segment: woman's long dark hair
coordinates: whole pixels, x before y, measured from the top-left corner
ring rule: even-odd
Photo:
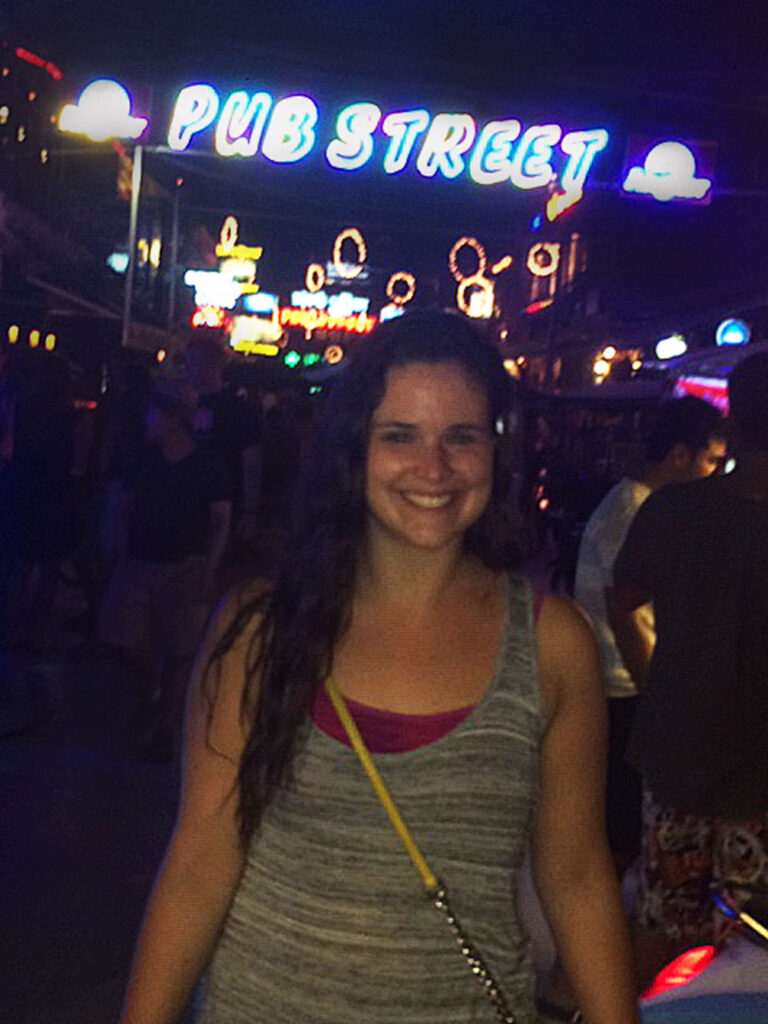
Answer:
[[[387,372],[392,367],[415,363],[457,362],[468,372],[486,394],[490,429],[496,434],[508,410],[510,383],[495,347],[464,319],[451,313],[423,312],[406,315],[378,328],[334,384],[315,431],[314,450],[303,470],[292,528],[271,591],[243,606],[213,652],[211,663],[222,657],[255,615],[261,620],[248,649],[242,709],[243,719],[252,724],[239,768],[238,816],[242,844],[246,846],[279,787],[286,782],[316,689],[330,670],[334,648],[348,625],[356,573],[366,531],[365,465],[371,417],[384,396]],[[500,467],[497,447],[492,495],[483,515],[465,534],[465,548],[492,569],[501,570],[517,564],[518,556],[504,502],[508,483]],[[207,681],[217,677],[210,662]]]

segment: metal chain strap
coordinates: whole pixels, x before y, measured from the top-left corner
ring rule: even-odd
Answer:
[[[466,934],[451,908],[446,888],[441,881],[437,890],[431,895],[435,907],[443,913],[456,941],[460,951],[494,1008],[498,1018],[504,1024],[516,1024],[516,1020],[507,1003],[504,995],[482,955]]]

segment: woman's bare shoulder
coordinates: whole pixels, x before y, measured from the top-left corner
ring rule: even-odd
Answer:
[[[593,631],[587,615],[579,605],[570,598],[552,594],[546,596],[542,603],[537,622],[537,644],[541,687],[549,718],[563,699],[590,691],[602,692],[599,656]]]

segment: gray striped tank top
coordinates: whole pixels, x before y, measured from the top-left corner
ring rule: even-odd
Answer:
[[[493,1024],[494,1010],[462,958],[444,919],[425,896],[421,881],[352,750],[311,726],[295,765],[293,778],[270,805],[251,844],[246,868],[209,969],[202,1021],[210,1024]],[[510,578],[506,628],[494,675],[484,698],[452,732],[430,744],[405,753],[375,755],[376,764],[433,871],[446,883],[459,919],[488,962],[520,1024],[534,1022],[532,971],[528,947],[515,904],[515,874],[521,863],[536,799],[542,719],[536,664],[532,602],[529,584],[515,575]]]

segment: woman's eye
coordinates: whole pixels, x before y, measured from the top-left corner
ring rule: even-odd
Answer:
[[[461,430],[450,433],[448,437],[449,443],[460,445],[462,446],[476,444],[481,442],[483,438],[477,431]]]
[[[385,442],[398,444],[407,443],[412,440],[412,435],[406,431],[391,431],[380,435],[380,439]]]

